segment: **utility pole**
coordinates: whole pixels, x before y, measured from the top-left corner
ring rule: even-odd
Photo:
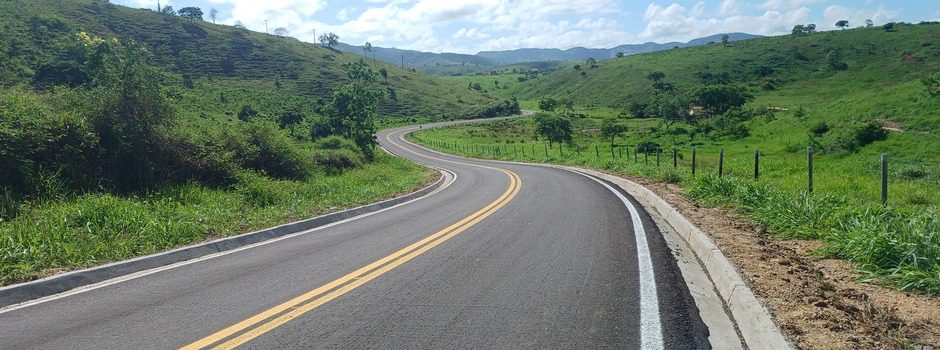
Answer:
[[[266,20],[264,21],[265,25],[265,29],[267,35],[268,33],[268,20]]]
[[[157,12],[160,13],[162,12],[162,8],[161,7],[160,1],[158,0],[157,3]]]

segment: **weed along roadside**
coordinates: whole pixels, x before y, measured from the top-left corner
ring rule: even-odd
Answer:
[[[734,145],[659,146],[624,143],[606,143],[611,152],[600,152],[601,140],[589,136],[573,138],[573,144],[549,146],[549,142],[533,140],[535,126],[531,118],[426,130],[410,135],[412,140],[436,150],[476,158],[581,166],[620,175],[647,179],[668,188],[679,186],[684,199],[704,208],[725,208],[726,214],[745,218],[744,225],[754,225],[756,232],[768,232],[785,246],[791,242],[818,242],[808,245],[816,248],[804,252],[810,260],[842,259],[854,266],[854,280],[886,293],[897,293],[935,301],[940,292],[940,221],[933,206],[937,198],[927,196],[926,204],[915,204],[902,199],[927,191],[936,193],[940,185],[931,177],[940,167],[920,162],[890,162],[887,154],[860,155],[851,159],[820,153],[812,147],[806,149],[804,154],[779,151],[768,151]],[[907,176],[913,168],[930,173],[915,180]],[[657,161],[663,148],[669,149],[669,162]],[[530,152],[536,148],[554,149],[554,152]],[[933,336],[940,336],[936,323],[928,323],[934,327]],[[926,309],[936,309],[939,304],[932,301]],[[530,149],[526,154],[512,150]]]

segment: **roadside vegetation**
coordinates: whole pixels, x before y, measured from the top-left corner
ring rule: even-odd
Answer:
[[[17,1],[0,3],[0,210],[0,285],[31,280],[57,272],[125,259],[357,206],[412,191],[434,180],[436,173],[379,151],[373,137],[377,128],[450,118],[506,115],[519,107],[512,100],[495,98],[433,78],[340,53],[330,48],[330,36],[322,47],[291,40],[283,30],[269,35],[203,22],[201,9],[190,7],[160,11],[135,10],[98,1],[72,1]]]
[[[570,67],[494,92],[521,97],[521,107],[542,110],[536,117],[424,131],[413,135],[414,140],[441,150],[475,157],[578,165],[680,185],[689,197],[704,206],[728,206],[781,239],[806,239],[826,242],[819,255],[846,259],[858,266],[862,280],[893,285],[901,290],[940,295],[940,230],[937,211],[940,201],[940,137],[936,73],[940,68],[940,52],[933,44],[940,36],[940,24],[925,23],[916,25],[898,24],[822,33],[803,28],[792,35],[632,56],[597,63],[597,67]],[[881,154],[889,154],[889,197],[886,205],[881,205]],[[807,148],[814,150],[814,191],[808,191]],[[754,152],[760,153],[759,179],[754,179]],[[724,151],[723,177],[717,176],[720,151]],[[696,175],[691,172],[693,146],[696,153]],[[673,147],[676,151],[676,168],[673,164]]]

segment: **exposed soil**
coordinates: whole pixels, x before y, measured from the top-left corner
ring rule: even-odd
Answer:
[[[817,241],[782,241],[750,224],[747,219],[721,208],[702,208],[682,195],[682,188],[672,185],[630,178],[655,192],[681,211],[690,220],[709,235],[738,268],[759,299],[768,306],[782,330],[801,349],[895,349],[940,350],[940,298],[902,292],[890,287],[858,282],[858,274],[851,264],[843,260],[821,259],[813,255],[823,244]]]

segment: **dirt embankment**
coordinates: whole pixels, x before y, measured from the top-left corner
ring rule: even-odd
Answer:
[[[768,305],[778,324],[791,340],[801,349],[893,349],[940,350],[940,298],[902,292],[889,287],[857,282],[857,271],[847,261],[816,258],[813,253],[823,245],[816,241],[781,241],[753,226],[745,219],[728,210],[700,207],[682,195],[682,189],[676,186],[632,178],[655,192],[674,206],[701,229],[709,234],[724,253],[736,264],[760,300]]]

